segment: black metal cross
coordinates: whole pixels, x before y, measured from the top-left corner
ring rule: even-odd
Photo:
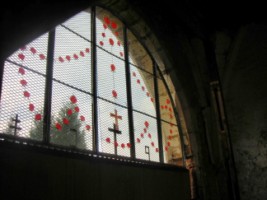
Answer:
[[[121,131],[118,130],[116,125],[114,122],[113,127],[114,128],[108,128],[108,130],[114,133],[114,139],[115,151],[115,155],[117,155],[117,134],[121,134]]]
[[[150,160],[150,150],[149,146],[145,146],[145,154],[148,154],[149,162]]]
[[[16,114],[16,118],[14,119],[13,117],[12,120],[13,121],[15,122],[15,125],[11,125],[8,127],[13,128],[14,128],[14,136],[18,135],[17,134],[17,130],[21,130],[23,128],[19,127],[18,128],[18,124],[21,122],[18,118],[18,114]]]
[[[74,132],[75,136],[75,146],[73,147],[77,147],[77,141],[78,140],[77,136],[78,138],[77,134],[77,130],[73,128],[70,128],[70,132]]]
[[[115,110],[114,109],[115,113],[110,113],[110,116],[115,118],[115,121],[116,129],[119,130],[119,125],[118,121],[119,119],[122,120],[122,116],[118,115],[118,113],[116,109]]]

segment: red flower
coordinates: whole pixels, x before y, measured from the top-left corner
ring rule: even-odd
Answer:
[[[121,145],[122,148],[125,148],[125,144],[123,142]]]
[[[171,115],[170,113],[170,119],[174,118],[173,117],[172,113]]]
[[[66,60],[70,61],[71,59],[72,58],[68,55],[64,57],[66,58]]]
[[[145,127],[144,130],[145,134],[147,131],[147,129]]]
[[[115,142],[114,144],[117,148],[119,146],[118,142]]]
[[[117,93],[114,89],[112,92],[112,96],[115,98],[117,98]]]
[[[26,86],[27,85],[27,81],[23,79],[21,80],[20,81],[20,82],[22,86]]]
[[[79,112],[80,111],[78,106],[77,106],[73,109],[77,112]]]
[[[64,60],[61,56],[57,59],[62,63],[64,62]]]
[[[166,145],[171,146],[171,143],[169,142],[166,143],[168,144]]]
[[[107,29],[107,25],[105,24],[103,24],[104,29]]]
[[[111,26],[114,30],[115,29],[117,28],[117,24],[113,21],[111,22]]]
[[[57,128],[60,132],[62,129],[62,128],[61,124],[57,123],[55,124],[56,130]]]
[[[70,109],[68,109],[67,112],[68,115],[72,115],[72,110]]]
[[[104,21],[106,24],[110,24],[110,20],[106,15],[104,18]]]
[[[159,149],[157,148],[154,150],[157,152],[159,152]]]
[[[30,93],[28,91],[24,91],[24,97],[29,98],[30,97]]]
[[[123,52],[120,52],[120,56],[123,57],[124,53],[123,55]]]
[[[32,48],[31,46],[30,51],[34,54],[37,52],[35,48],[33,47]]]
[[[104,45],[103,41],[100,41],[99,43],[102,47]]]
[[[70,100],[73,104],[77,103],[77,99],[73,94],[70,98]]]
[[[18,71],[18,73],[20,73],[22,75],[26,74],[25,73],[25,71],[21,66]]]
[[[34,111],[34,107],[35,108],[33,104],[31,102],[29,105],[29,109],[30,111]]]
[[[173,109],[169,108],[169,111],[172,112],[172,110]]]
[[[40,60],[44,60],[46,58],[44,54],[39,54],[39,56]]]
[[[35,116],[35,120],[39,121],[40,119],[41,121],[41,116],[42,118],[41,114],[36,114]]]
[[[169,135],[168,138],[170,141],[172,138],[172,136]]]
[[[132,73],[134,77],[136,77],[136,73],[134,72]]]
[[[149,93],[148,91],[146,94],[148,98],[150,94]]]
[[[115,33],[116,36],[119,36],[119,32],[117,30]]]
[[[148,137],[151,138],[151,134],[149,132]]]
[[[150,122],[146,121],[145,120],[144,124],[148,129],[149,124],[149,123]]]
[[[80,51],[80,54],[83,58],[84,56],[84,52],[82,51]]]
[[[80,119],[81,121],[85,121],[85,117],[82,115],[81,114]]]
[[[22,54],[18,54],[18,58],[23,61],[25,57],[24,54],[20,53]]]
[[[78,59],[78,55],[77,54],[73,54],[74,59],[77,60]]]
[[[120,46],[121,45],[120,41],[117,41],[117,45]]]
[[[137,78],[137,83],[140,84],[140,80],[138,79]]]
[[[145,89],[145,87],[143,85],[142,88],[143,92]]]
[[[165,106],[161,105],[161,109],[164,109],[164,107]]]
[[[143,138],[144,138],[144,134],[142,132],[140,136]]]
[[[89,47],[88,49],[87,47],[85,50],[86,53],[89,53],[90,51]]]
[[[173,132],[173,130],[171,128],[170,131],[171,135]]]
[[[67,125],[69,124],[69,120],[67,118],[63,118],[63,123]]]
[[[109,143],[111,142],[110,138],[106,138],[106,142]]]
[[[140,143],[142,141],[138,138],[137,137],[137,142]]]
[[[151,102],[154,102],[154,100],[151,96],[151,100],[150,98]]]
[[[112,38],[111,39],[110,37],[109,42],[112,47],[114,44],[114,42]]]
[[[168,109],[168,106],[166,104],[164,108],[167,109]]]
[[[129,143],[127,143],[127,147],[130,148],[131,148],[131,144]]]
[[[151,146],[155,147],[154,146],[154,142],[151,142]]]
[[[165,150],[166,151],[168,151],[168,147],[166,145]]]
[[[26,46],[24,46],[19,49],[23,51],[26,50]]]
[[[91,128],[90,125],[86,125],[86,130],[90,131]]]
[[[110,67],[112,72],[114,72],[116,69],[115,65],[113,64],[111,64]]]
[[[106,37],[106,35],[103,31],[102,36],[102,37]]]
[[[170,99],[166,99],[166,103],[169,104],[170,104]]]

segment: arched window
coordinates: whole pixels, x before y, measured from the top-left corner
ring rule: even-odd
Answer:
[[[137,37],[124,25],[122,21],[106,10],[98,7],[82,11],[68,20],[19,49],[6,59],[3,77],[1,96],[0,134],[2,138],[11,138],[62,149],[68,149],[78,152],[89,152],[99,155],[139,161],[150,161],[183,165],[182,137],[178,127],[175,104],[165,80],[155,61],[144,46],[139,42]]]

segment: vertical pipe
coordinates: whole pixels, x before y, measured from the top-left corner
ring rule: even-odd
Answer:
[[[93,6],[91,10],[91,51],[92,55],[91,64],[92,83],[93,103],[92,111],[93,127],[93,152],[94,150],[97,154],[99,151],[98,130],[98,105],[97,100],[98,102],[97,95],[97,60],[96,55],[97,57],[96,50],[97,52],[96,45],[96,8]]]
[[[47,54],[46,73],[45,93],[44,105],[44,109],[43,114],[44,112],[43,127],[43,142],[46,144],[50,143],[49,142],[50,137],[49,136],[50,132],[51,114],[51,110],[52,90],[52,84],[53,72],[54,56],[55,34],[55,30],[51,30],[49,33],[48,38],[48,49]]]
[[[157,74],[157,70],[156,65],[154,59],[153,62],[153,69],[154,85],[155,101],[157,124],[158,142],[159,153],[159,157],[160,163],[164,163],[163,149],[162,132],[161,122],[160,109],[158,85]]]
[[[130,138],[131,150],[131,158],[134,159],[136,158],[135,149],[135,142],[134,131],[133,114],[132,97],[131,80],[131,76],[129,58],[128,40],[127,35],[127,29],[124,25],[123,30],[124,48],[125,61],[126,77],[126,83],[127,99],[128,111],[129,129]]]

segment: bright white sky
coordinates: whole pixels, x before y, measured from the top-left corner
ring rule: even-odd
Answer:
[[[34,126],[33,122],[35,114],[43,109],[45,78],[25,69],[25,75],[18,74],[18,66],[6,62],[5,65],[2,98],[0,106],[0,132],[5,132],[10,118],[18,114],[21,121],[19,125],[22,129],[18,134],[24,137],[28,137],[29,130]],[[81,38],[62,27],[58,26],[56,30],[56,36],[53,77],[58,80],[91,93],[91,55],[85,52],[85,49],[91,47],[91,43]],[[127,107],[125,79],[125,68],[124,61],[112,56],[99,48],[97,49],[98,85],[98,96]],[[110,117],[110,113],[114,113],[114,109],[117,109],[118,114],[122,116],[122,120],[119,120],[119,128],[123,134],[117,136],[119,146],[123,143],[126,145],[129,141],[128,119],[127,109],[107,102],[102,100],[98,100],[100,149],[104,152],[109,153],[114,153],[113,134],[107,130],[114,125],[114,118]],[[134,119],[135,137],[141,139],[140,143],[136,143],[136,154],[138,158],[145,159],[149,158],[145,153],[145,145],[150,146],[150,155],[152,161],[159,161],[158,154],[154,150],[158,146],[157,129],[156,120],[141,114],[134,112]],[[85,116],[85,122],[82,128],[87,124],[92,125],[92,100],[90,95],[81,92],[53,81],[52,106],[52,115],[56,116],[59,110],[64,103],[68,102],[71,95],[75,95],[78,101],[77,104],[80,109],[79,115]],[[44,74],[46,70],[46,61],[38,59],[40,53],[46,55],[48,34],[45,34],[26,45],[26,50],[20,49],[10,56],[9,59]],[[138,71],[135,67],[131,66],[131,71],[136,73],[136,77],[132,77],[132,98],[135,109],[149,114],[155,117],[155,110],[154,105],[146,95],[147,89]],[[123,47],[118,45],[116,36],[108,29],[104,29],[103,22],[97,19],[97,45],[101,41],[104,43],[103,48],[120,57],[120,52],[123,52]],[[89,40],[91,36],[90,23],[90,13],[86,12],[82,12],[63,24]],[[118,155],[130,156],[130,150],[126,147],[124,148],[118,147]],[[88,149],[92,149],[92,130],[86,136]],[[150,123],[147,133],[141,138],[139,134],[144,133],[145,121]],[[35,112],[30,112],[28,108],[29,103],[35,104]],[[29,91],[31,95],[29,99],[23,96],[23,90]],[[26,80],[28,83],[26,87],[22,87],[20,83],[22,79]],[[118,95],[116,100],[112,95],[112,90],[116,90]],[[110,64],[116,65],[115,73],[110,70]],[[23,61],[17,57],[21,52],[25,57]],[[35,48],[37,53],[33,54],[30,50],[31,46]],[[73,57],[73,54],[77,54],[79,59],[75,60]],[[114,42],[113,46],[109,44],[110,37]],[[106,143],[106,138],[111,138],[111,143]],[[64,59],[64,63],[59,61],[60,55]],[[71,57],[70,61],[65,60],[67,55]],[[84,51],[84,57],[80,56],[80,51]],[[140,79],[141,83],[137,84],[136,79]],[[145,91],[141,90],[141,86],[145,86]],[[148,133],[151,133],[152,137],[148,139]],[[155,147],[150,145],[153,140]],[[101,34],[105,33],[105,39]]]

